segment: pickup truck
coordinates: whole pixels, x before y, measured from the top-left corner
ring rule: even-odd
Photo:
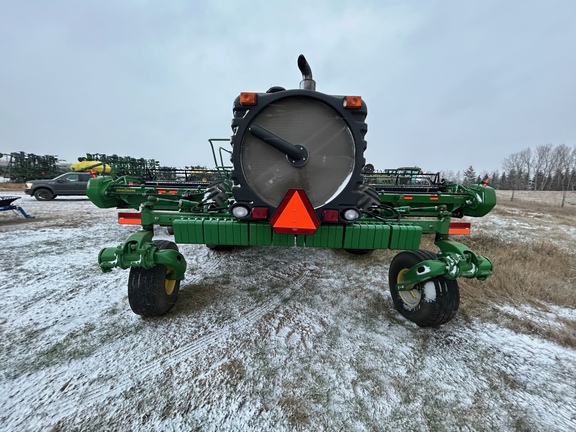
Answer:
[[[75,172],[67,172],[53,179],[30,180],[26,182],[26,188],[24,191],[27,195],[33,196],[38,200],[42,201],[51,200],[59,196],[77,196],[86,195],[86,190],[88,182],[92,177],[91,173]]]

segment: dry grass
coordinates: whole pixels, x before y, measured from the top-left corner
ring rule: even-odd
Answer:
[[[564,193],[560,191],[514,191],[514,200],[511,202],[513,191],[507,190],[498,190],[497,193],[498,203],[506,205],[513,204],[513,205],[525,203],[532,205],[537,204],[542,204],[550,208],[556,207],[561,208],[562,198]],[[576,207],[576,191],[567,191],[565,194],[565,207],[571,208],[574,210]]]
[[[462,285],[470,288],[465,294],[467,298],[472,298],[475,303],[496,302],[506,302],[513,305],[526,304],[538,307],[544,304],[552,304],[560,306],[576,308],[576,269],[574,263],[575,257],[567,253],[552,243],[539,240],[527,244],[523,242],[511,243],[502,241],[495,237],[480,236],[471,238],[466,242],[472,250],[479,251],[484,255],[489,257],[494,264],[494,274],[485,282],[478,282],[472,281]]]
[[[498,191],[498,204],[492,213],[511,221],[512,228],[515,221],[552,230],[538,229],[522,232],[522,228],[514,228],[518,233],[518,240],[500,234],[498,225],[486,225],[481,234],[466,237],[454,238],[468,246],[476,253],[490,258],[494,265],[494,274],[484,281],[462,278],[458,280],[461,290],[460,314],[502,324],[516,331],[529,334],[537,334],[565,346],[576,348],[576,321],[571,313],[570,318],[559,317],[554,308],[576,309],[576,239],[566,233],[565,227],[576,227],[576,192],[568,192],[565,207],[560,207],[562,192],[544,192],[516,191],[514,202],[510,201],[511,191]],[[436,251],[432,238],[427,237],[422,240],[421,248]],[[392,259],[398,251],[382,251],[386,259]],[[473,226],[480,220],[472,220]],[[564,228],[557,229],[561,223]]]
[[[576,227],[576,193],[569,193],[565,207],[560,207],[561,192],[517,192],[514,201],[509,201],[511,191],[498,191],[498,205],[492,213],[511,221],[511,226],[515,227],[514,221],[539,228],[522,233],[522,228],[514,228],[518,233],[518,238],[499,235],[499,225],[486,225],[480,234],[454,239],[464,243],[477,253],[490,258],[494,265],[494,273],[485,281],[462,278],[458,280],[461,290],[461,302],[460,313],[465,317],[472,317],[502,324],[518,332],[539,335],[563,345],[576,348],[576,321],[573,314],[568,313],[569,317],[558,317],[557,308],[576,309],[576,239],[565,231],[566,227]],[[421,247],[425,249],[437,250],[431,241],[426,238]],[[558,230],[560,223],[564,228]]]
[[[550,242],[538,239],[528,243],[519,241],[514,243],[504,242],[495,237],[484,236],[470,237],[466,243],[471,249],[489,257],[494,265],[494,274],[483,282],[471,279],[459,279],[461,290],[461,313],[465,316],[473,316],[488,320],[495,320],[515,331],[530,334],[536,334],[565,346],[576,348],[576,319],[558,317],[555,308],[576,308],[576,256]],[[514,306],[509,311],[506,306]]]
[[[0,191],[22,191],[26,188],[24,183],[10,182],[0,182]]]
[[[537,199],[541,195],[534,195],[536,199],[532,201],[524,199],[516,199],[513,201],[508,201],[499,199],[497,207],[493,211],[498,214],[504,214],[512,212],[530,214],[541,214],[556,217],[572,219],[576,224],[576,205],[567,200],[564,207],[560,207],[560,198],[556,197],[554,200]]]

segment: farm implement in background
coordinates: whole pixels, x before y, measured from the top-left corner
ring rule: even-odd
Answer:
[[[98,175],[109,175],[115,178],[126,176],[135,178],[140,182],[174,182],[178,185],[185,183],[189,185],[196,184],[205,186],[221,179],[217,170],[210,170],[204,167],[187,167],[183,168],[165,167],[160,166],[159,162],[153,159],[135,158],[128,156],[109,155],[98,153],[89,153],[84,157],[80,157],[77,162],[70,165],[70,170],[78,172],[90,172],[94,178]]]
[[[25,181],[26,179],[35,178],[48,179],[56,176],[62,173],[62,169],[58,166],[59,160],[56,156],[48,155],[37,155],[32,153],[18,152],[13,152],[5,155],[0,152],[0,159],[5,156],[9,159],[6,167],[0,167],[0,174],[12,181]]]
[[[28,219],[32,219],[36,217],[34,217],[25,212],[23,208],[17,205],[12,204],[14,201],[20,198],[16,196],[0,196],[0,211],[7,211],[11,210],[15,212],[18,212]]]
[[[299,56],[298,65],[303,77],[299,89],[270,88],[266,93],[241,92],[233,104],[231,150],[219,148],[219,158],[211,140],[218,178],[211,182],[163,181],[144,181],[134,176],[113,177],[100,176],[90,180],[86,193],[97,207],[138,210],[119,213],[119,223],[142,226],[120,246],[101,249],[98,259],[101,269],[106,272],[116,267],[130,270],[128,285],[129,304],[135,313],[145,316],[164,315],[174,306],[186,269],[185,257],[178,251],[177,244],[204,244],[213,249],[229,249],[235,246],[274,246],[331,248],[361,254],[380,249],[404,250],[391,261],[388,284],[395,306],[402,315],[420,326],[436,326],[451,321],[459,307],[458,277],[485,279],[492,273],[492,262],[450,237],[470,233],[470,222],[453,222],[463,216],[482,217],[496,205],[495,191],[487,185],[464,186],[441,180],[437,174],[425,174],[413,167],[376,173],[364,159],[367,106],[360,96],[327,95],[316,91],[310,68],[304,57]],[[153,240],[156,227],[168,227],[174,236],[174,242]],[[434,236],[437,253],[419,249],[423,234]],[[231,166],[224,165],[224,152],[230,156]]]
[[[204,186],[214,183],[221,178],[215,170],[209,170],[196,167],[181,169],[160,167],[158,162],[154,160],[138,159],[130,157],[120,157],[116,155],[109,156],[102,154],[87,154],[87,157],[78,158],[78,162],[70,165],[70,172],[64,173],[53,179],[39,179],[26,181],[25,193],[41,201],[47,201],[52,200],[59,196],[76,196],[85,195],[89,179],[103,176],[114,178],[130,178],[132,183],[148,183],[156,186],[163,185],[178,185],[182,184]]]

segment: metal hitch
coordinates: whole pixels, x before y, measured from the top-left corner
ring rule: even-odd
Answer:
[[[115,248],[111,247],[102,249],[99,254],[98,259],[99,265],[103,272],[108,272],[117,267],[124,269],[135,267],[140,267],[148,269],[152,268],[159,264],[165,265],[169,269],[166,278],[170,280],[183,280],[186,269],[186,262],[182,254],[178,250],[165,249],[161,250],[151,241],[153,236],[153,231],[144,230],[132,234],[126,241]]]
[[[434,243],[441,249],[435,260],[425,260],[415,265],[403,274],[402,279],[403,283],[395,285],[398,291],[410,291],[416,285],[438,276],[443,276],[449,279],[455,279],[459,277],[472,278],[476,278],[480,280],[485,280],[492,272],[493,266],[491,261],[487,258],[476,254],[463,244],[449,240],[439,240]]]

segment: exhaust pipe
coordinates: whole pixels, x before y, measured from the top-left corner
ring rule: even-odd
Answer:
[[[302,53],[298,58],[298,66],[302,74],[302,80],[299,87],[301,89],[316,91],[316,84],[312,77],[312,72],[310,66]]]

